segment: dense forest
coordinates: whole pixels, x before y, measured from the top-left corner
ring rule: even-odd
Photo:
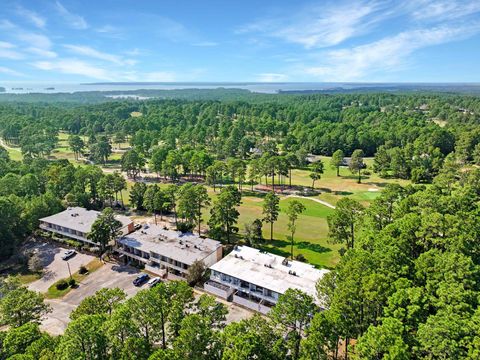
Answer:
[[[235,228],[243,187],[263,182],[268,186],[286,186],[292,169],[308,168],[313,185],[323,171],[322,161],[308,159],[315,155],[332,156],[331,166],[339,166],[347,157],[351,170],[360,176],[371,170],[386,178],[412,180],[409,186],[387,185],[368,208],[345,196],[328,219],[330,241],[344,244],[339,264],[317,284],[317,293],[326,310],[316,311],[314,299],[298,291],[288,291],[267,318],[257,317],[224,326],[227,309],[206,296],[194,301],[191,288],[182,282],[173,282],[142,292],[127,300],[121,290],[106,291],[87,299],[71,314],[72,320],[63,336],[51,337],[37,328],[42,315],[49,311],[42,298],[11,279],[0,282],[0,321],[11,328],[0,333],[1,357],[11,359],[335,359],[478,359],[480,355],[479,271],[480,259],[480,99],[474,96],[447,94],[367,94],[245,96],[240,102],[227,95],[222,99],[165,99],[109,101],[95,104],[10,102],[0,103],[0,136],[4,145],[21,148],[23,161],[13,161],[5,148],[0,148],[0,254],[4,260],[36,229],[39,219],[72,204],[99,209],[116,204],[127,181],[118,173],[104,173],[102,168],[116,143],[130,143],[120,160],[122,169],[134,181],[147,164],[149,171],[171,184],[166,189],[136,182],[130,193],[130,206],[154,213],[175,212],[190,231],[202,221],[201,210],[209,201],[204,185],[222,185],[211,211],[209,234],[229,245]],[[85,162],[82,166],[49,157],[57,145],[59,132],[68,136],[68,143],[77,160]],[[263,200],[275,210],[275,195],[273,191]],[[363,157],[374,157],[373,168],[364,168]]]

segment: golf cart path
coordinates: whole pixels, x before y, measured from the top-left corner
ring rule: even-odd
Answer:
[[[328,207],[332,209],[335,209],[335,206],[325,201],[315,198],[303,196],[291,194],[286,196],[287,198],[292,197],[304,199],[311,200],[321,204]]]

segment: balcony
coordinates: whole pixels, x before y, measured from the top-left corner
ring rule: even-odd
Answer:
[[[215,281],[209,280],[204,285],[204,289],[208,292],[221,298],[226,299],[230,298],[230,297],[235,290],[226,285],[220,283]]]
[[[271,306],[268,305],[264,300],[260,300],[258,301],[255,299],[242,294],[238,292],[233,295],[233,302],[237,304],[258,312],[265,315],[271,310]]]
[[[135,254],[122,248],[119,247],[115,249],[117,252],[131,258],[135,259],[144,263],[148,262],[148,259],[146,259],[143,257]]]
[[[85,242],[93,245],[97,245],[89,240],[82,236],[65,231],[53,228],[45,224],[39,224],[41,225],[39,227],[43,230],[47,231],[73,239],[83,242]]]

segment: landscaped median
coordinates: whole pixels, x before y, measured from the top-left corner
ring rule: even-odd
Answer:
[[[59,280],[50,286],[45,294],[45,298],[50,299],[60,298],[64,296],[69,293],[71,289],[76,287],[83,280],[90,274],[94,272],[104,265],[99,259],[95,258],[85,266],[86,272],[81,269],[71,275],[74,282],[69,278]]]

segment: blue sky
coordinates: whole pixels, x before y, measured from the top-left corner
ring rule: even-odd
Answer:
[[[120,81],[273,81],[463,82],[480,82],[480,0],[430,0],[378,1],[374,0],[296,1],[277,0],[273,1],[175,0],[94,0],[2,0],[0,11],[0,81],[36,82],[40,81],[73,82]]]

